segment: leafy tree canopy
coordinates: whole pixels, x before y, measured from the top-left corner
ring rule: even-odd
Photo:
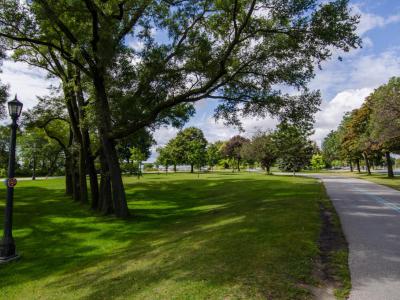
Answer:
[[[312,142],[308,138],[308,134],[302,129],[292,125],[285,123],[281,123],[278,127],[277,131],[276,131],[274,136],[279,154],[279,166],[281,170],[288,171],[297,172],[309,165],[311,158],[313,154],[313,146]]]
[[[256,161],[260,163],[262,168],[264,168],[270,174],[270,168],[278,157],[278,150],[275,141],[273,132],[258,132],[252,139],[250,143],[245,143],[241,151],[242,156],[247,160],[251,160]]]
[[[70,0],[62,1],[39,0],[24,2],[17,0],[5,0],[0,9],[0,35],[7,43],[8,47],[28,52],[42,60],[57,58],[72,64],[93,81],[97,97],[101,98],[102,82],[110,82],[114,79],[124,78],[114,89],[108,88],[109,101],[119,102],[117,106],[110,104],[117,120],[108,136],[115,138],[124,137],[165,117],[165,112],[185,110],[189,104],[208,97],[222,100],[215,115],[231,124],[240,125],[240,115],[278,115],[284,120],[310,120],[320,102],[319,93],[307,91],[306,85],[313,76],[315,66],[330,57],[334,48],[346,51],[359,46],[361,40],[354,34],[360,17],[351,15],[347,0],[337,0],[320,3],[316,0],[298,1],[267,0],[219,1],[202,0],[164,1],[129,0],[125,1]],[[282,93],[278,86],[288,85],[301,90],[300,96],[292,96]],[[143,45],[143,47],[126,47],[130,44]],[[106,113],[99,108],[97,115]],[[166,38],[155,38],[159,34]]]

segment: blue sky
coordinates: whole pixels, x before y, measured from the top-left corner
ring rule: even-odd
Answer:
[[[329,61],[323,63],[323,70],[317,72],[316,76],[310,84],[311,89],[321,89],[323,100],[321,110],[316,116],[315,132],[313,139],[320,143],[329,131],[336,128],[344,113],[360,106],[365,98],[375,88],[384,83],[392,76],[400,76],[400,1],[394,0],[355,0],[350,2],[354,12],[361,15],[361,20],[358,31],[364,42],[364,47],[346,54],[338,53]],[[8,83],[12,94],[18,93],[20,99],[24,102],[26,107],[32,107],[35,103],[36,96],[48,94],[47,86],[52,83],[45,78],[45,73],[40,70],[31,68],[23,64],[6,61],[3,65],[0,78],[3,83]],[[220,139],[227,139],[239,132],[234,128],[226,127],[219,123],[215,123],[212,117],[216,101],[207,100],[196,103],[197,113],[186,126],[197,126],[204,130],[207,140],[214,141]],[[271,119],[257,120],[253,118],[243,120],[245,131],[244,135],[250,136],[258,129],[266,129],[275,127],[276,121]],[[165,143],[178,132],[171,128],[163,128],[155,132],[155,137],[160,146]],[[336,60],[338,55],[343,56],[343,61]],[[154,155],[150,160],[154,159]]]

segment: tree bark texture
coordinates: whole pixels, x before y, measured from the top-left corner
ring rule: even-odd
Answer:
[[[368,175],[371,175],[371,172],[369,158],[366,156],[368,155],[365,155],[365,159],[366,167]]]
[[[387,167],[388,175],[389,178],[393,178],[394,176],[393,167],[391,158],[390,153],[391,152],[387,151],[386,150],[385,155],[387,163]]]
[[[112,128],[111,123],[111,112],[109,107],[103,78],[101,76],[99,71],[95,76],[95,80],[94,81],[95,85],[96,101],[95,106],[96,112],[97,124],[99,131],[99,135],[104,156],[107,163],[110,177],[112,193],[112,199],[116,217],[125,218],[129,216],[129,212],[127,204],[120,166],[117,153],[114,142],[109,136]]]

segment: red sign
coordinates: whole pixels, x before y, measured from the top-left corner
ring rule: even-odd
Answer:
[[[15,187],[17,183],[17,179],[15,178],[9,178],[7,181],[7,186],[11,188]]]

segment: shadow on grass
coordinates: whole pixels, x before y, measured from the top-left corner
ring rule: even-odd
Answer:
[[[133,216],[130,220],[124,221],[96,216],[64,196],[62,190],[32,186],[19,189],[15,213],[15,236],[22,258],[19,262],[0,267],[0,286],[12,289],[14,285],[45,279],[44,290],[64,292],[78,291],[79,298],[94,299],[117,297],[146,298],[183,298],[187,295],[199,295],[222,298],[228,295],[235,297],[281,298],[291,296],[298,298],[307,297],[308,293],[297,286],[298,282],[310,281],[312,261],[317,252],[316,240],[319,229],[317,198],[319,189],[313,180],[307,179],[287,180],[277,178],[259,179],[235,178],[230,176],[218,175],[205,180],[140,181],[126,184],[127,198],[135,200],[129,203]]]

